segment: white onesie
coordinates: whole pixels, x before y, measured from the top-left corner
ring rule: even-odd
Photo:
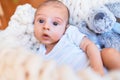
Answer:
[[[56,61],[58,65],[64,65],[62,64],[68,65],[74,69],[75,71],[80,70],[87,67],[88,65],[88,59],[86,55],[87,54],[83,52],[80,48],[81,47],[79,47],[82,40],[85,35],[81,33],[80,32],[77,27],[73,26],[70,25],[63,36],[60,40],[54,47],[47,55],[45,54],[46,50],[45,45],[41,44],[39,49],[38,54],[40,54],[43,58],[47,60],[52,59]]]

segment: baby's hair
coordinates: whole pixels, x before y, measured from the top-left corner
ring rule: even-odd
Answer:
[[[43,2],[38,7],[35,13],[36,16],[37,11],[42,7],[46,6],[47,5],[55,4],[56,8],[57,6],[64,6],[67,9],[67,12],[68,12],[68,23],[69,23],[69,17],[70,17],[70,14],[69,14],[69,9],[67,8],[67,6],[62,3],[61,1],[58,0],[47,0]],[[56,4],[55,3],[56,3]]]

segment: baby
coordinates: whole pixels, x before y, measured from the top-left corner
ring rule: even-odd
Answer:
[[[35,13],[34,26],[34,33],[35,37],[39,40],[41,44],[39,49],[38,54],[42,55],[44,59],[48,60],[50,59],[54,59],[58,64],[59,65],[63,64],[71,66],[72,68],[76,70],[80,70],[86,67],[88,67],[88,58],[89,60],[90,66],[97,72],[103,75],[104,74],[103,67],[102,58],[101,60],[100,52],[94,43],[89,40],[84,34],[80,33],[80,32],[77,27],[70,25],[69,24],[69,11],[67,7],[64,4],[57,0],[50,0],[43,2],[38,8]]]

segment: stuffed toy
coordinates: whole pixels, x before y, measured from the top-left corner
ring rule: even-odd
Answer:
[[[67,6],[70,11],[70,24],[76,25],[79,29],[79,30],[85,34],[97,45],[101,48],[110,47],[110,48],[114,48],[120,51],[120,24],[118,20],[116,20],[120,18],[120,1],[118,0],[76,0],[78,1],[70,0],[68,3],[67,0],[59,0],[61,1]]]
[[[88,26],[90,30],[97,34],[97,37],[100,44],[101,48],[108,47],[106,48],[111,48],[109,47],[117,49],[119,52],[120,50],[120,42],[119,44],[120,40],[120,23],[115,20],[118,18],[120,18],[120,14],[119,16],[120,12],[119,10],[120,8],[120,1],[118,2],[106,3],[104,7],[97,10],[98,9],[94,10],[96,12],[90,13],[92,16],[91,15],[87,21],[88,25]],[[106,11],[105,9],[106,7]]]

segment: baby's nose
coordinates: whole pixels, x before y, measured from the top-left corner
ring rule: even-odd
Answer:
[[[43,27],[44,30],[51,30],[47,27]]]
[[[50,30],[50,28],[48,24],[45,24],[43,28],[45,30]]]

